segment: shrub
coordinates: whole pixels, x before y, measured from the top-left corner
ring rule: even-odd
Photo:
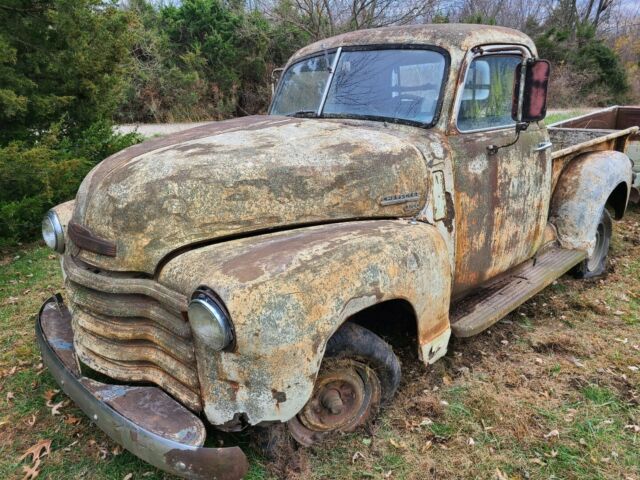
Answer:
[[[605,105],[613,103],[625,103],[629,89],[626,73],[616,53],[603,42],[597,35],[592,25],[580,25],[575,31],[566,28],[552,27],[534,39],[540,56],[551,61],[553,70],[550,85],[550,95],[549,104],[558,107],[585,105]]]
[[[73,198],[83,178],[96,163],[113,153],[139,141],[141,137],[137,134],[114,134],[107,123],[101,122],[93,125],[76,137],[62,135],[58,124],[38,142],[31,144],[21,141],[14,141],[0,148],[0,244],[7,244],[22,240],[30,240],[37,236],[42,218],[46,211],[57,204]]]
[[[95,122],[110,118],[121,101],[131,42],[129,28],[134,19],[111,0],[23,0],[6,2],[0,8],[0,145],[17,140],[30,141],[48,130],[51,124],[63,120],[65,133],[83,131]]]

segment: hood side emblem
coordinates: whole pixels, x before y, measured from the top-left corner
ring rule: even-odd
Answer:
[[[393,205],[411,202],[417,201],[420,199],[420,195],[417,191],[408,193],[389,195],[382,197],[380,204],[383,206]]]

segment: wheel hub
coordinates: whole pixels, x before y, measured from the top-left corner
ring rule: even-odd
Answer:
[[[380,403],[381,389],[379,380],[374,371],[365,364],[354,360],[330,360],[323,368],[317,378],[312,396],[298,415],[288,422],[291,434],[298,442],[304,445],[310,445],[318,441],[326,434],[333,431],[349,432],[355,430],[358,426],[363,425]]]

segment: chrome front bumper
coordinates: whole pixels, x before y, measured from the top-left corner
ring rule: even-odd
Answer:
[[[116,442],[140,458],[158,468],[184,478],[201,479],[235,480],[243,477],[249,468],[247,460],[240,447],[218,448],[203,448],[206,433],[205,426],[199,418],[157,387],[148,387],[104,384],[82,376],[73,344],[73,333],[71,329],[71,316],[59,294],[48,299],[42,306],[36,321],[36,336],[44,363],[62,389],[95,424]]]

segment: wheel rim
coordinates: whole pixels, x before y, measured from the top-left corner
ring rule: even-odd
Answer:
[[[599,267],[603,260],[606,255],[606,236],[604,223],[600,222],[598,226],[596,233],[595,244],[594,250],[592,254],[588,259],[587,264],[587,269],[590,271],[595,271]]]
[[[323,363],[323,367],[316,380],[312,396],[298,415],[288,422],[291,434],[299,443],[309,446],[319,441],[327,434],[333,432],[350,432],[367,422],[379,405],[381,396],[381,388],[379,379],[373,370],[364,363],[352,359],[344,360],[327,359]]]

